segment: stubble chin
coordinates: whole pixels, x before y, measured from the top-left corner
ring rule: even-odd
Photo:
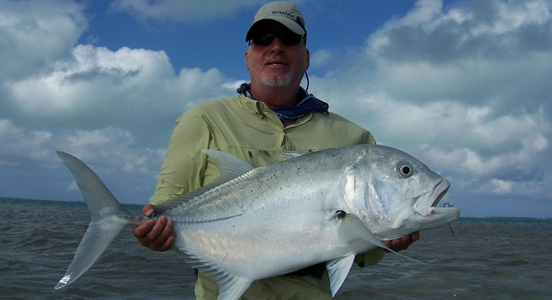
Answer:
[[[292,74],[288,73],[284,75],[276,76],[277,75],[270,76],[266,74],[262,73],[264,74],[261,74],[261,80],[264,85],[271,87],[279,87],[286,86],[290,84],[292,79]]]

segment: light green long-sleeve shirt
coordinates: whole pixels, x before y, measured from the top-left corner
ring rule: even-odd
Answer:
[[[154,195],[150,199],[150,204],[158,204],[194,190],[215,180],[219,175],[218,169],[212,160],[203,153],[201,149],[213,149],[231,154],[257,167],[273,164],[283,160],[282,151],[314,151],[357,144],[374,144],[375,140],[370,132],[336,114],[311,112],[297,119],[295,123],[284,128],[277,115],[263,103],[248,98],[243,95],[225,98],[202,103],[190,108],[177,119],[168,147]],[[294,295],[304,299],[307,294],[312,300],[330,296],[319,289],[318,285],[326,287],[326,283],[322,284],[318,279],[308,276],[281,276],[255,282],[242,298],[247,299],[289,298]],[[200,299],[216,299],[218,294],[216,285],[207,277],[200,273],[196,287],[196,296]],[[357,257],[361,264],[376,264],[383,256],[383,251],[377,249],[366,253],[365,258]]]

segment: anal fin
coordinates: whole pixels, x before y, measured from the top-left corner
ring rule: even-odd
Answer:
[[[236,300],[240,298],[250,286],[252,282],[251,280],[240,277],[229,275],[227,273],[227,277],[221,281],[217,280],[217,284],[219,287],[219,293],[218,300]]]
[[[346,278],[351,268],[355,258],[355,254],[344,257],[335,259],[327,263],[326,268],[327,268],[330,281],[330,286],[332,294],[332,298],[336,294]]]
[[[219,293],[218,300],[238,300],[249,287],[253,281],[249,278],[246,278],[237,274],[233,274],[194,255],[185,251],[185,246],[182,245],[176,244],[175,245],[178,250],[176,251],[188,264],[209,276],[213,280],[215,281],[219,289]]]

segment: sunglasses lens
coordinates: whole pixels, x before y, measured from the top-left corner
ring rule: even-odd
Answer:
[[[283,43],[287,45],[291,45],[298,44],[301,40],[302,37],[300,35],[292,34],[280,34],[279,36]]]
[[[255,38],[252,39],[255,44],[260,45],[270,45],[276,36],[275,34],[266,34],[259,37]]]
[[[253,43],[257,44],[258,45],[270,45],[276,37],[279,37],[282,42],[286,45],[293,45],[297,44],[301,41],[302,37],[299,35],[288,33],[280,33],[276,34],[272,33],[268,33],[257,37],[253,37],[252,39]]]

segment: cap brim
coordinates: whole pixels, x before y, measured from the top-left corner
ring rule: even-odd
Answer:
[[[286,17],[272,16],[271,17],[263,18],[255,21],[250,27],[246,34],[246,38],[245,40],[246,42],[250,40],[249,36],[251,32],[253,27],[259,23],[259,22],[269,20],[275,21],[283,25],[291,31],[298,35],[304,36],[306,32],[305,31],[299,24]]]

